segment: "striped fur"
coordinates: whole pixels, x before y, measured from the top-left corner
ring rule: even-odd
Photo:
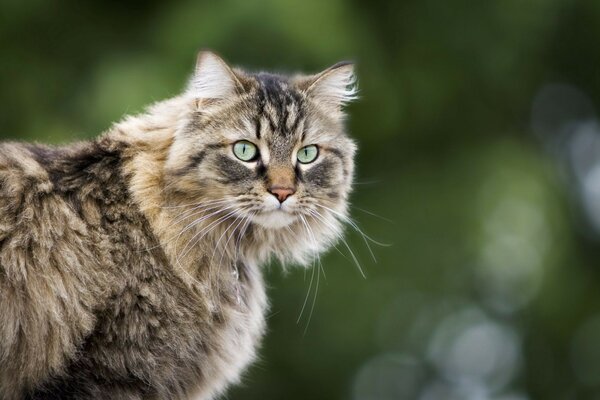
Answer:
[[[152,105],[144,114],[126,118],[96,140],[60,147],[8,142],[0,146],[0,399],[210,399],[223,392],[228,384],[239,381],[241,372],[253,359],[265,329],[264,314],[268,307],[259,266],[274,256],[285,263],[308,264],[312,258],[329,247],[339,236],[352,181],[354,145],[343,132],[342,105],[350,99],[348,66],[336,67],[314,76],[286,77],[264,73],[252,74],[230,68],[213,53],[202,53],[188,89],[180,96]],[[296,190],[285,212],[274,213],[265,208],[275,200],[267,191],[268,183],[283,179],[294,183]],[[240,138],[254,142],[262,154],[256,163],[245,163],[234,157],[231,145]],[[295,162],[294,153],[307,143],[319,145],[319,159],[308,166]]]

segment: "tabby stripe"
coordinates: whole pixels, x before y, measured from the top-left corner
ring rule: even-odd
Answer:
[[[260,118],[256,118],[255,125],[255,134],[257,139],[261,139],[261,125]]]
[[[302,111],[301,113],[300,109],[297,113],[296,118],[291,127],[290,128],[290,132],[292,133],[296,131],[301,120],[304,116]],[[303,133],[303,137],[305,135],[304,131]]]
[[[332,155],[336,156],[341,160],[343,169],[342,172],[344,177],[348,177],[349,173],[346,167],[346,159],[343,153],[339,150],[335,148],[328,148],[325,150],[328,150]]]
[[[207,150],[211,150],[218,149],[228,146],[229,145],[225,143],[218,142],[214,143],[205,144],[205,148],[189,158],[189,162],[182,168],[175,172],[175,175],[180,176],[185,175],[198,167],[202,163],[206,156]]]
[[[324,149],[327,150],[327,151],[341,159],[344,163],[345,159],[345,158],[342,152],[339,149],[327,147]]]

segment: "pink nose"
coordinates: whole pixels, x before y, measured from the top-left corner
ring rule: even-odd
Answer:
[[[280,203],[282,203],[290,196],[295,193],[295,190],[291,188],[274,186],[269,188],[268,191],[272,194],[278,199]]]

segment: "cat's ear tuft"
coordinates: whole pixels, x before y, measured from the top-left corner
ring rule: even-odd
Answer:
[[[300,85],[303,90],[311,97],[325,105],[333,107],[338,110],[350,102],[358,98],[358,90],[356,76],[354,72],[354,64],[350,62],[340,62],[322,72],[303,81]]]
[[[197,61],[194,74],[192,77],[188,86],[187,93],[195,98],[218,99],[224,99],[235,95],[241,85],[234,71],[228,66],[226,62],[214,53],[210,51],[200,51],[197,57]]]

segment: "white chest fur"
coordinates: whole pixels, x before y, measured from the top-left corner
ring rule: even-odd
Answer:
[[[265,312],[267,308],[267,302],[264,284],[259,270],[256,265],[240,263],[230,271],[236,283],[234,287],[234,304],[223,308],[223,324],[218,330],[214,331],[218,341],[218,351],[208,354],[204,369],[206,378],[205,383],[195,394],[194,400],[210,399],[222,392],[228,384],[238,382],[243,371],[254,359],[265,329]]]

